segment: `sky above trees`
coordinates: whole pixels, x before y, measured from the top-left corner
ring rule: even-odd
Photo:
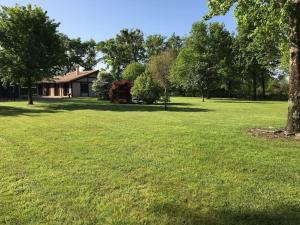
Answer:
[[[123,28],[139,28],[147,35],[158,33],[164,35],[169,36],[174,32],[179,35],[183,36],[188,34],[193,23],[200,20],[208,11],[207,0],[150,0],[130,0],[126,1],[122,0],[35,0],[1,0],[1,5],[11,6],[17,3],[23,5],[30,3],[31,4],[40,6],[45,10],[47,10],[50,17],[61,23],[59,30],[73,38],[80,37],[84,40],[93,39],[100,41],[113,37]],[[214,18],[212,21],[224,22],[227,29],[231,32],[235,32],[235,21],[230,11],[226,16]]]

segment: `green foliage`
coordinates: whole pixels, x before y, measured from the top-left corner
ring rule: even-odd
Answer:
[[[149,72],[146,72],[141,75],[134,81],[134,85],[131,90],[131,93],[134,100],[138,102],[142,102],[147,104],[151,104],[155,102],[160,99],[161,94],[162,96],[162,91],[160,87],[154,82]]]
[[[149,61],[151,57],[157,55],[166,49],[165,43],[165,39],[167,39],[163,36],[158,34],[159,35],[152,35],[148,36],[145,42],[145,46],[146,50],[147,61]]]
[[[79,65],[85,69],[83,70],[92,70],[93,68],[99,61],[97,58],[97,48],[96,50],[97,45],[95,41],[91,40],[83,42],[80,38],[72,39],[67,38],[69,37],[64,36],[65,43],[67,56],[66,64],[66,68],[67,72],[73,71],[76,69],[76,65]]]
[[[59,25],[48,17],[46,12],[39,7],[32,7],[31,5],[23,6],[17,5],[13,7],[1,7],[0,14],[0,72],[1,79],[28,86],[29,91],[28,96],[28,103],[32,105],[32,98],[31,87],[33,83],[47,77],[52,77],[61,67],[65,60],[64,47],[61,37],[58,33],[57,29]]]
[[[122,72],[125,69],[127,65],[134,61],[136,62],[140,62],[144,61],[144,54],[145,54],[143,33],[138,29],[131,30],[125,29],[120,31],[120,33],[114,38],[110,39],[106,41],[103,41],[98,44],[98,48],[102,53],[103,55],[101,59],[111,70],[114,77],[117,81],[120,77]]]
[[[283,76],[275,79],[270,79],[269,83],[268,84],[268,88],[267,90],[270,96],[273,96],[279,98],[287,98],[288,96],[289,85],[289,81],[287,76]]]
[[[213,89],[214,89],[218,82],[223,81],[225,83],[231,81],[233,75],[232,60],[232,38],[229,32],[225,30],[223,24],[213,23],[208,26],[203,22],[199,22],[194,24],[191,32],[178,56],[174,65],[171,71],[171,80],[174,85],[195,92],[201,93],[203,96]]]
[[[126,80],[134,81],[138,76],[145,72],[145,68],[146,66],[140,63],[136,62],[133,62],[126,66],[126,67],[123,71],[121,77],[121,79]]]
[[[166,40],[165,46],[166,44],[166,49],[170,49],[177,55],[182,48],[183,46],[184,40],[179,36],[174,33]]]
[[[147,59],[146,57],[146,61],[149,61],[151,57],[157,55],[166,50],[171,50],[177,55],[182,47],[183,47],[183,39],[179,36],[174,33],[168,38],[167,38],[161,35],[152,35],[148,36],[145,42],[146,53]]]
[[[104,71],[102,71],[98,73],[97,80],[96,80],[93,82],[92,89],[96,94],[98,97],[98,99],[107,100],[108,100],[108,94],[109,90],[111,87],[114,80],[113,76],[109,73]]]
[[[282,42],[280,46],[280,58],[279,69],[283,75],[288,76],[289,74],[290,55],[290,47],[288,42]]]

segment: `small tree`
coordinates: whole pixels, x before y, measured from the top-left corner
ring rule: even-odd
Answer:
[[[101,71],[98,75],[96,80],[93,82],[92,89],[96,94],[98,97],[98,99],[106,100],[110,99],[108,97],[108,93],[111,87],[114,80],[112,75],[110,73],[103,71]]]
[[[159,100],[162,92],[160,87],[154,82],[149,72],[146,72],[141,75],[135,80],[134,85],[131,90],[131,92],[133,99],[139,102],[142,102],[146,104],[152,104],[158,100]]]
[[[34,83],[44,78],[52,77],[61,67],[65,58],[63,42],[61,37],[58,33],[57,29],[59,25],[52,20],[47,16],[47,12],[43,11],[40,7],[32,7],[31,5],[23,6],[16,5],[15,7],[6,7],[2,6],[0,10],[0,67],[2,80],[4,79],[27,86],[28,90],[28,104],[33,104],[32,87]]]
[[[122,73],[121,78],[123,80],[128,80],[133,81],[140,75],[144,72],[145,72],[145,65],[142,64],[137,62],[133,62],[128,65],[127,66]]]
[[[174,61],[175,57],[175,55],[173,51],[169,50],[167,50],[158,55],[154,56],[150,59],[149,66],[149,70],[155,82],[156,81],[164,90],[164,100],[165,110],[167,110],[167,103],[169,98],[168,93],[170,85],[169,76],[170,69]]]

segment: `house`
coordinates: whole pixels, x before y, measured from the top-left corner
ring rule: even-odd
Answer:
[[[93,81],[97,79],[98,70],[85,71],[80,71],[77,65],[76,71],[68,73],[64,75],[56,76],[52,80],[46,79],[38,83],[37,88],[37,92],[39,96],[44,97],[51,97],[55,98],[55,97],[59,98],[64,97],[94,97],[95,95],[92,90],[92,85]]]

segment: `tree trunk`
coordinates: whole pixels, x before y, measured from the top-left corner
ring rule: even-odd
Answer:
[[[202,90],[202,102],[205,102],[204,92],[204,88],[200,89]]]
[[[167,107],[168,95],[167,88],[165,87],[164,91],[165,95],[164,104],[164,110],[167,111]]]
[[[253,76],[252,78],[253,80],[252,85],[253,83],[252,90],[252,100],[255,101],[257,100],[257,77],[255,69],[257,68],[254,68],[252,76]]]
[[[261,76],[262,93],[262,98],[265,98],[266,97],[265,84],[265,77],[263,73]]]
[[[289,19],[290,35],[290,76],[289,91],[288,114],[287,131],[288,135],[292,135],[296,133],[300,133],[300,51],[300,0],[292,0],[292,8]]]
[[[232,89],[231,85],[232,87],[231,82],[232,81],[228,81],[227,84],[227,94],[230,99],[232,96],[231,87]]]
[[[28,105],[33,105],[33,101],[32,86],[32,81],[30,76],[27,81],[28,93]]]
[[[15,86],[15,85],[13,85],[13,101],[16,101]]]

